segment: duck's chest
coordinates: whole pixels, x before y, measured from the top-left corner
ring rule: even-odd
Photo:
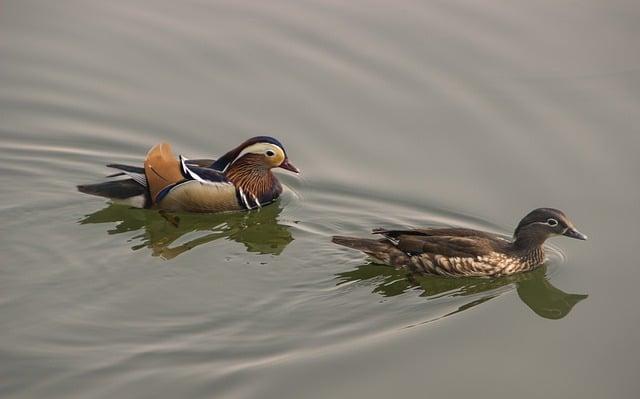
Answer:
[[[255,189],[252,187],[246,187],[240,186],[236,188],[236,199],[240,207],[245,210],[256,209],[268,204],[279,198],[283,190],[282,186],[276,179],[271,185],[263,187],[258,187]]]
[[[478,271],[479,270],[487,271],[489,275],[497,277],[510,275],[531,270],[543,263],[544,259],[544,253],[535,253],[523,255],[515,255],[500,253],[491,253],[491,254],[478,258],[476,262]]]

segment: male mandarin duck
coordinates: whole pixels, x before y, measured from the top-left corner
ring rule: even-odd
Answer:
[[[156,145],[148,152],[143,167],[115,164],[106,165],[121,171],[108,177],[125,176],[129,178],[95,184],[79,185],[78,190],[84,193],[110,198],[115,202],[142,208],[152,208],[176,211],[203,212],[215,212],[252,209],[259,208],[277,199],[283,191],[282,186],[271,170],[279,167],[298,174],[299,170],[290,163],[283,146],[278,140],[267,136],[258,136],[250,139],[225,154],[216,161],[207,159],[189,160],[181,156],[176,158],[169,144],[163,143]]]
[[[514,239],[510,241],[496,234],[463,228],[442,228],[403,230],[395,230],[375,229],[372,233],[383,235],[383,239],[366,239],[351,237],[333,236],[334,243],[359,250],[384,264],[396,267],[406,267],[410,270],[418,273],[457,277],[471,276],[488,277],[496,277],[510,275],[531,270],[541,265],[545,259],[543,244],[550,236],[561,235],[585,241],[587,236],[579,232],[565,214],[557,209],[539,208],[531,212],[522,219],[515,230]]]

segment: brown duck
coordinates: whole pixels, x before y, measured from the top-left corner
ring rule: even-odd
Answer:
[[[587,236],[579,232],[565,214],[557,209],[539,208],[531,212],[522,219],[515,230],[513,240],[508,240],[498,235],[486,232],[462,228],[450,228],[399,230],[376,229],[372,232],[384,237],[380,239],[368,239],[338,236],[333,237],[334,243],[362,251],[384,264],[396,267],[406,267],[415,272],[453,277],[472,276],[499,277],[531,270],[543,264],[545,257],[543,244],[551,236],[561,235],[585,241]]]
[[[214,212],[256,209],[276,200],[281,194],[283,189],[281,184],[272,172],[272,168],[282,168],[299,174],[298,169],[290,163],[283,146],[278,140],[267,136],[252,137],[215,161],[207,159],[193,160],[174,156],[170,144],[164,143],[156,145],[148,152],[143,167],[118,164],[106,165],[120,171],[108,177],[125,177],[120,179],[102,183],[77,186],[78,190],[84,193],[111,198],[114,202],[142,208],[152,208],[176,211],[205,212]]]

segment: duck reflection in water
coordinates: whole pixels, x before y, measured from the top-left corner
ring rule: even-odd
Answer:
[[[538,315],[547,319],[560,319],[568,315],[577,303],[588,297],[588,295],[567,293],[553,286],[549,281],[547,275],[547,269],[544,265],[533,271],[504,277],[483,279],[479,278],[451,278],[408,274],[404,271],[375,264],[368,264],[360,266],[354,270],[338,274],[339,285],[349,282],[365,282],[375,284],[374,292],[386,297],[390,297],[401,294],[411,289],[418,289],[423,291],[421,295],[432,299],[444,297],[460,297],[471,296],[475,299],[461,306],[456,310],[444,316],[445,317],[471,308],[498,296],[503,292],[499,288],[511,285],[515,285],[518,296],[528,307]],[[479,295],[486,292],[484,296]]]
[[[279,255],[293,239],[288,227],[278,223],[278,217],[282,210],[278,202],[254,211],[216,214],[181,214],[147,211],[129,208],[125,206],[112,204],[103,209],[88,215],[78,223],[82,224],[117,223],[113,229],[107,231],[111,235],[141,230],[142,234],[133,238],[142,242],[131,249],[150,248],[152,256],[158,256],[168,260],[198,246],[220,239],[225,239],[243,244],[248,252],[263,254]],[[171,245],[186,235],[197,237],[182,243]]]

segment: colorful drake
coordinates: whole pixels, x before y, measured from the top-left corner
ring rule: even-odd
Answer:
[[[267,136],[258,136],[250,139],[225,154],[216,161],[207,159],[189,160],[181,156],[176,159],[169,144],[163,143],[156,145],[149,151],[142,167],[117,164],[106,165],[121,171],[107,177],[125,176],[129,178],[101,183],[78,186],[78,190],[84,193],[106,197],[117,203],[121,203],[141,208],[153,208],[177,211],[204,212],[215,212],[252,209],[259,208],[277,199],[283,191],[282,186],[271,170],[278,167],[297,173],[298,169],[290,163],[283,146],[278,140]]]
[[[512,241],[491,233],[462,228],[416,229],[412,230],[393,230],[377,229],[372,233],[383,235],[383,239],[364,239],[351,237],[333,236],[334,243],[359,250],[387,265],[398,267],[406,267],[415,272],[453,277],[472,276],[499,277],[531,270],[542,264],[545,259],[543,244],[550,236],[561,235],[585,241],[587,236],[579,232],[563,212],[549,208],[540,208],[531,212],[522,219],[516,229]]]

